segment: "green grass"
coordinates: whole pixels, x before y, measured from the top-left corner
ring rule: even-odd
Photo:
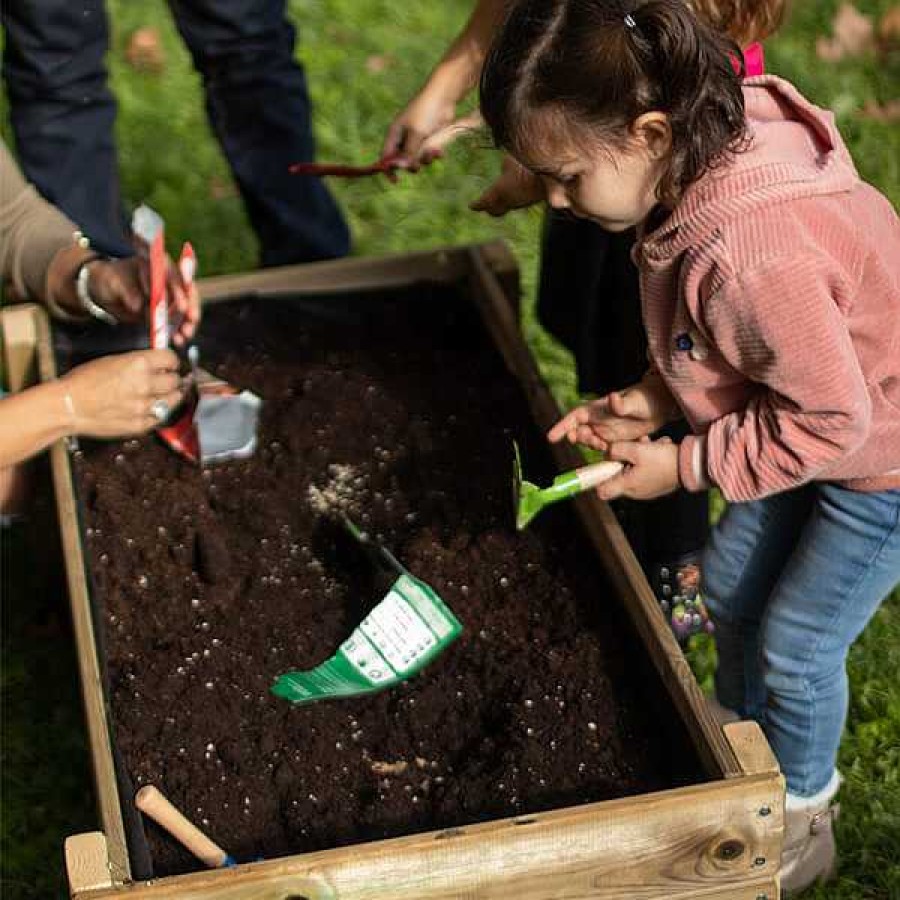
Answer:
[[[94,827],[66,612],[56,596],[39,585],[29,592],[20,577],[12,590],[8,574],[4,577],[2,791],[2,896],[10,900],[64,896],[60,847],[65,835]],[[111,65],[112,82],[120,103],[118,130],[124,192],[129,203],[147,201],[165,216],[172,247],[188,237],[198,250],[204,274],[246,270],[256,263],[256,247],[226,165],[206,126],[198,81],[162,0],[110,0],[114,31]],[[316,111],[316,129],[321,159],[368,161],[377,155],[389,119],[412,93],[467,14],[470,0],[398,3],[385,0],[292,0],[290,7],[299,30],[298,54],[306,63]],[[837,883],[809,893],[811,900],[900,899],[900,594],[895,591],[854,648],[849,662],[853,702],[840,762],[846,779],[839,833],[843,865]],[[373,254],[503,237],[511,243],[521,263],[526,293],[524,328],[547,377],[563,404],[576,398],[570,358],[539,330],[532,313],[540,216],[536,211],[517,214],[499,222],[468,213],[465,205],[488,185],[498,164],[482,139],[473,139],[424,173],[391,186],[379,179],[334,186],[353,227],[356,253]],[[883,102],[895,97],[900,79],[900,54],[823,64],[813,53],[815,38],[826,33],[839,0],[796,5],[790,25],[768,48],[769,68],[791,79],[818,104],[833,108],[862,175],[900,205],[900,127],[862,119],[857,112],[868,98]],[[159,75],[135,73],[121,61],[129,33],[146,24],[160,29],[168,61]],[[690,654],[700,679],[708,682],[713,658],[708,642],[699,641]],[[869,14],[885,12],[893,0],[863,0],[859,9]],[[365,66],[371,57],[386,57],[384,68],[374,73]],[[7,543],[8,560],[19,553]],[[3,115],[0,130],[9,135]]]

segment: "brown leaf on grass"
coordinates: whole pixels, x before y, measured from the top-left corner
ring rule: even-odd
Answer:
[[[387,55],[374,55],[367,58],[365,65],[367,71],[374,74],[381,73],[393,63],[392,56]]]
[[[234,182],[229,179],[225,179],[217,175],[212,175],[209,181],[209,195],[212,200],[221,200],[231,198],[237,196],[238,192]]]
[[[866,101],[863,109],[859,114],[860,118],[868,119],[886,123],[891,123],[900,121],[900,99],[890,100],[883,104],[880,104],[870,99]]]
[[[125,58],[128,64],[138,71],[157,73],[161,72],[165,66],[165,56],[158,31],[151,27],[143,27],[138,29],[131,35],[125,50]]]
[[[883,15],[880,21],[878,30],[880,39],[885,46],[900,46],[900,5],[891,8]]]
[[[850,3],[843,3],[839,9],[832,23],[832,37],[819,37],[816,42],[816,53],[819,58],[829,62],[836,62],[848,56],[859,56],[875,49],[875,32],[872,18],[861,13]]]

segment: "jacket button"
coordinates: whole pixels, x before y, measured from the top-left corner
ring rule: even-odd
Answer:
[[[680,351],[690,351],[693,346],[693,341],[688,333],[686,332],[678,335],[675,342],[676,348]]]

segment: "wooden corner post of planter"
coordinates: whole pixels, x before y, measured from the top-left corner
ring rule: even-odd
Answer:
[[[65,842],[65,863],[70,893],[73,899],[86,897],[88,892],[113,886],[109,857],[106,839],[102,832],[89,832],[68,837]]]
[[[725,725],[723,731],[738,760],[745,778],[764,778],[769,780],[773,793],[772,802],[767,802],[756,810],[757,819],[764,821],[771,840],[769,858],[776,864],[772,880],[760,888],[755,900],[776,900],[781,896],[779,874],[784,835],[785,781],[777,761],[759,725],[753,721],[741,721]],[[759,862],[761,867],[767,865],[760,859],[753,862]]]
[[[21,304],[0,309],[0,333],[2,333],[2,369],[5,373],[7,389],[12,393],[16,393],[33,384],[37,377],[35,348],[36,342],[36,318],[41,312],[35,304]]]

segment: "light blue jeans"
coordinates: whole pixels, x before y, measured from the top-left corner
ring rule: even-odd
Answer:
[[[715,625],[719,660],[716,683],[718,702],[761,724],[781,766],[789,793],[808,798],[826,787],[833,774],[848,706],[847,653],[882,601],[900,581],[900,490],[864,494],[822,482],[753,502],[731,504],[714,529],[704,554],[702,573],[706,602]]]

